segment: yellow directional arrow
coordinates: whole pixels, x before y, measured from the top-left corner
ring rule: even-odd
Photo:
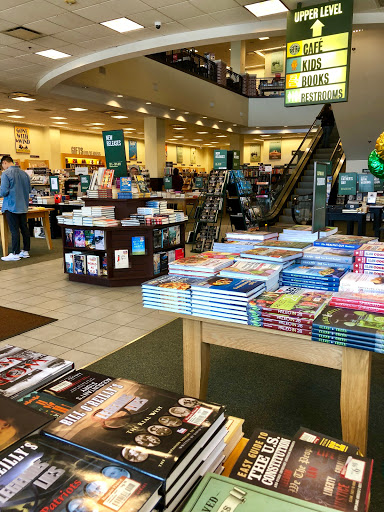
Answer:
[[[319,20],[316,20],[314,24],[309,28],[311,28],[313,33],[312,36],[313,37],[318,37],[322,35],[322,29],[325,25]]]

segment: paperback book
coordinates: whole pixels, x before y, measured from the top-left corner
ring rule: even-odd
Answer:
[[[278,279],[279,274],[282,269],[281,265],[273,263],[261,263],[257,261],[250,261],[246,259],[241,259],[236,261],[233,265],[219,272],[221,277],[237,277],[244,279],[255,279],[265,281],[274,279]]]
[[[16,444],[3,453],[4,460],[12,461],[12,464],[3,464],[0,479],[0,505],[2,510],[22,511],[26,510],[47,512],[53,510],[57,512],[97,512],[151,512],[160,498],[159,490],[160,482],[132,468],[128,471],[123,465],[116,462],[112,463],[98,455],[92,454],[68,444],[43,436],[34,436]]]
[[[185,271],[191,271],[200,272],[208,271],[211,273],[217,273],[222,269],[233,264],[233,259],[209,259],[195,256],[193,257],[181,258],[170,264],[169,267],[170,270],[177,270],[181,275]]]
[[[363,245],[354,252],[355,256],[365,257],[378,258],[384,258],[384,243],[378,243],[380,242],[371,244],[368,243]]]
[[[69,402],[61,399],[44,392],[45,391],[33,391],[16,400],[26,406],[50,417],[57,418],[68,412],[74,405]]]
[[[265,489],[274,489],[275,492],[341,511],[356,512],[366,512],[369,502],[373,460],[342,452],[337,452],[329,448],[316,446],[310,443],[271,432],[257,429],[252,435],[230,474],[231,477],[243,483],[249,483]]]
[[[74,245],[73,234],[73,230],[70,228],[65,228],[65,246],[68,247],[73,247]]]
[[[340,281],[340,286],[339,291],[348,292],[361,293],[365,293],[384,294],[384,276],[382,275],[374,274],[346,273]]]
[[[344,235],[332,235],[327,237],[319,239],[314,242],[314,246],[327,247],[346,249],[351,249],[355,250],[360,248],[362,245],[377,241],[377,238],[371,237],[362,236]]]
[[[29,435],[35,431],[41,428],[50,421],[50,418],[19,403],[11,399],[0,395],[0,452]],[[1,465],[0,475],[3,475],[2,471],[5,465]],[[2,490],[0,493],[0,506],[2,509],[1,500]],[[0,490],[1,488],[1,476],[0,478]]]
[[[282,249],[278,248],[257,247],[255,248],[240,254],[242,258],[249,258],[259,260],[272,261],[270,262],[280,263],[292,260],[299,258],[302,254],[302,252],[295,250]]]
[[[327,306],[318,316],[314,321],[313,325],[328,331],[346,333],[364,337],[384,339],[384,314],[377,313],[373,314],[368,312],[360,311],[356,311],[349,309]]]
[[[91,255],[89,253],[86,257],[87,265],[87,274],[91,276],[99,276],[100,274],[100,260],[99,256],[95,255]]]
[[[359,450],[357,446],[351,444],[314,431],[305,427],[301,427],[296,433],[293,438],[295,440],[300,440],[335,450],[354,455],[358,454]]]
[[[75,254],[73,255],[74,263],[74,273],[77,274],[86,274],[86,255],[84,254]]]
[[[261,241],[273,239],[277,239],[279,233],[274,233],[262,231],[255,230],[251,229],[247,231],[237,231],[226,233],[226,237],[228,241],[235,240],[233,241],[240,240],[257,241]]]
[[[69,273],[73,273],[74,271],[74,255],[71,253],[65,253],[65,264],[66,272]]]
[[[101,454],[115,463],[123,464],[127,468],[144,473],[164,482],[162,493],[167,491],[208,440],[225,425],[224,407],[124,379],[115,379],[112,383],[108,384],[73,408],[68,414],[54,421],[44,429],[46,434],[65,441],[93,453]]]
[[[263,247],[281,249],[288,249],[292,251],[302,251],[312,245],[311,243],[306,241],[303,242],[297,241],[271,240],[258,244],[258,247]]]
[[[302,279],[315,279],[319,281],[333,281],[338,282],[343,277],[347,270],[343,268],[331,267],[316,267],[300,265],[294,265],[282,271],[282,277],[294,277]]]
[[[323,261],[337,263],[343,263],[352,264],[354,259],[354,249],[334,249],[325,247],[315,246],[306,248],[303,252],[303,258],[307,259]]]
[[[225,278],[218,276],[208,279],[202,280],[191,285],[191,289],[193,293],[195,292],[209,294],[213,296],[221,295],[231,297],[231,296],[243,298],[251,298],[265,289],[265,283],[262,281],[243,279],[231,278]]]
[[[86,246],[85,234],[84,230],[75,230],[74,233],[74,247],[81,248],[87,247]]]
[[[95,230],[95,249],[98,250],[105,250],[105,232],[101,230]]]
[[[95,231],[93,230],[86,230],[84,231],[85,237],[85,247],[89,249],[95,249]]]

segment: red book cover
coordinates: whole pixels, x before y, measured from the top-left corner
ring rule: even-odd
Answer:
[[[263,326],[265,328],[273,329],[281,331],[296,333],[296,334],[311,335],[312,331],[310,328],[305,329],[301,329],[296,327],[286,326],[269,323],[264,323]]]
[[[367,303],[357,303],[353,301],[350,302],[342,301],[336,299],[330,301],[330,305],[342,308],[353,309],[370,312],[384,313],[384,308],[372,305],[368,305]]]
[[[279,323],[283,321],[288,322],[293,325],[300,324],[303,326],[305,325],[310,326],[312,325],[313,321],[312,319],[301,317],[294,317],[286,315],[279,315],[262,311],[261,314],[262,318],[267,322],[272,323],[279,322]]]

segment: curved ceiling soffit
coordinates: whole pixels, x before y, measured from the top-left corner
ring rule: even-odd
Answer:
[[[222,42],[250,39],[261,33],[267,34],[271,36],[280,35],[285,32],[286,24],[286,19],[277,19],[263,22],[257,21],[250,23],[246,23],[179,33],[133,42],[92,53],[69,62],[49,72],[40,79],[36,87],[36,91],[45,93],[49,92],[57,85],[71,77],[96,67],[161,51],[169,50],[180,47]],[[353,25],[376,24],[384,24],[384,13],[359,13],[353,15]]]

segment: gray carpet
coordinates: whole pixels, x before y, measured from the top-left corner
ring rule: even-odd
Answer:
[[[301,425],[337,438],[341,438],[339,399],[341,375],[339,371],[221,347],[211,346],[211,366],[207,400],[226,404],[228,414],[240,417],[245,419],[244,428],[245,435],[249,437],[256,426],[262,427],[289,435],[293,435]],[[176,320],[89,366],[89,369],[112,376],[129,378],[147,384],[183,393],[182,356],[182,320]],[[368,455],[375,459],[371,505],[370,512],[382,512],[384,508],[384,480],[382,470],[384,451],[383,425],[384,419],[384,355],[374,354],[372,372],[371,401],[368,448]]]

